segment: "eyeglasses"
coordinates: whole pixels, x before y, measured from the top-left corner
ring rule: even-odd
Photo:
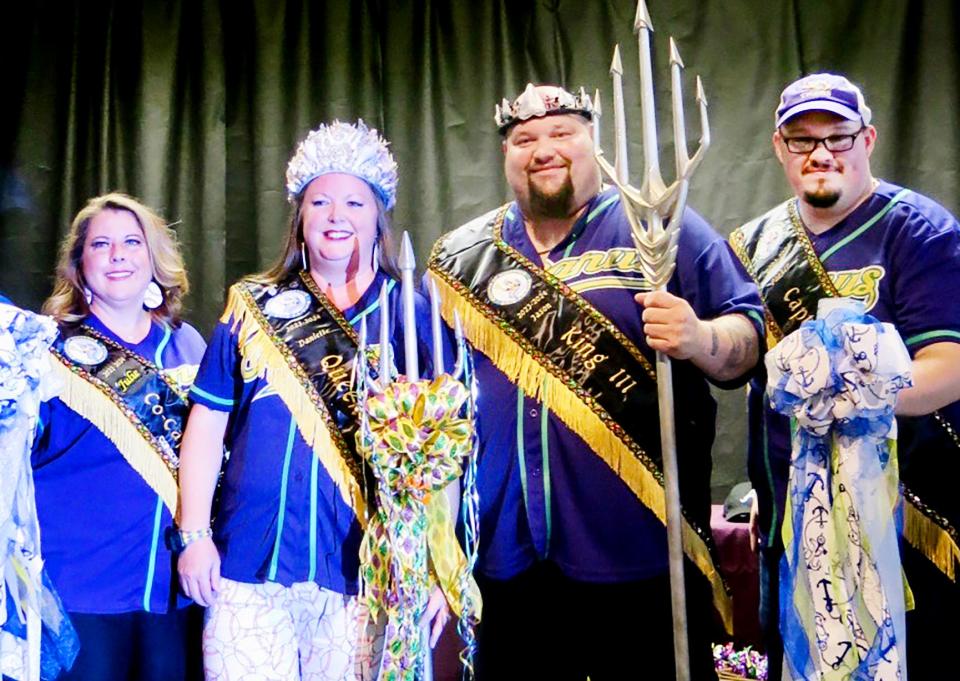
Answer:
[[[866,127],[862,127],[853,134],[833,135],[823,138],[808,137],[804,136],[790,137],[781,136],[789,152],[797,154],[808,154],[813,152],[821,142],[829,152],[840,152],[847,151],[853,148],[857,136],[864,131]]]

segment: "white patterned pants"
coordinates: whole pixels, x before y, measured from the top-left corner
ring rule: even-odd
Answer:
[[[373,678],[378,664],[383,641],[382,630],[377,631],[368,620],[366,609],[353,597],[324,589],[312,582],[296,583],[289,587],[274,583],[250,584],[221,578],[219,591],[214,603],[207,609],[203,635],[203,648],[205,675],[208,681],[350,681]]]

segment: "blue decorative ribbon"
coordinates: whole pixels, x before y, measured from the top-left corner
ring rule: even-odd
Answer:
[[[910,385],[910,358],[894,327],[834,301],[829,312],[807,322],[780,342],[766,357],[768,376],[767,394],[774,409],[792,418],[792,458],[783,536],[785,555],[780,567],[781,629],[787,663],[794,679],[841,680],[906,680],[904,645],[905,582],[902,576],[897,538],[898,477],[894,409],[898,391]]]
[[[78,638],[42,566],[39,527],[36,511],[30,455],[40,402],[52,397],[49,348],[58,333],[53,320],[0,303],[0,635],[3,639],[0,674],[25,681],[54,679],[62,669],[70,669],[79,649]]]

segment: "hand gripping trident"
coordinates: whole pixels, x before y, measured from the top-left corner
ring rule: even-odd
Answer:
[[[399,261],[402,278],[401,301],[406,376],[399,376],[392,356],[387,284],[380,290],[379,373],[375,378],[368,370],[366,322],[361,320],[358,357],[354,378],[362,418],[357,448],[367,460],[376,480],[377,506],[368,523],[361,550],[361,568],[366,600],[374,614],[385,610],[387,621],[379,678],[401,681],[432,680],[432,668],[428,629],[417,625],[435,581],[441,586],[453,610],[460,616],[459,631],[466,645],[460,657],[471,676],[475,644],[473,628],[479,613],[479,595],[471,575],[476,558],[477,513],[475,440],[473,427],[475,403],[472,390],[472,367],[458,317],[454,320],[458,356],[452,373],[445,374],[439,300],[435,285],[431,286],[431,320],[434,378],[421,380],[418,360],[414,289],[415,260],[409,236],[404,233]],[[460,552],[453,530],[453,519],[443,491],[464,471],[463,511],[467,556]]]
[[[682,62],[674,40],[670,38],[670,54],[676,173],[674,182],[667,187],[660,173],[650,47],[651,20],[644,0],[638,0],[634,29],[639,35],[639,46],[644,164],[643,183],[639,190],[629,184],[628,160],[622,84],[622,69],[619,47],[615,48],[611,70],[613,81],[616,157],[612,168],[597,148],[597,161],[610,180],[618,187],[639,256],[638,260],[644,275],[654,290],[665,290],[675,268],[677,245],[690,177],[699,165],[710,142],[706,103],[701,81],[697,77],[697,94],[701,123],[700,146],[692,157],[688,157],[681,87]],[[688,681],[690,677],[685,593],[683,577],[683,552],[676,452],[673,388],[670,358],[659,350],[656,354],[657,380],[666,511],[677,681]]]

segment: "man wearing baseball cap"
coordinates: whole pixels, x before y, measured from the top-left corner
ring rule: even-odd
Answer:
[[[730,387],[743,384],[757,361],[762,322],[758,292],[722,238],[698,215],[687,208],[679,234],[676,270],[666,291],[654,291],[644,276],[618,190],[601,186],[592,133],[594,110],[588,94],[529,84],[520,97],[497,105],[495,120],[502,137],[505,175],[515,199],[444,236],[435,246],[428,268],[475,350],[478,397],[479,556],[476,571],[484,602],[477,662],[477,679],[666,679],[674,677],[669,577],[662,481],[654,349],[673,357],[679,475],[687,566],[690,667],[693,680],[715,679],[710,652],[711,600],[729,615],[729,602],[711,555],[709,479],[716,410],[707,381]]]
[[[911,679],[937,678],[947,647],[947,628],[938,626],[936,612],[960,612],[960,588],[955,581],[960,505],[954,488],[960,480],[960,227],[948,211],[928,197],[874,177],[869,162],[879,136],[860,89],[843,76],[818,72],[786,86],[775,114],[773,147],[794,196],[733,232],[730,243],[758,284],[767,313],[768,348],[815,315],[819,298],[844,295],[861,301],[870,315],[895,325],[911,355],[913,387],[900,391],[897,406],[899,433],[897,449],[903,497],[901,559],[917,605],[906,617],[907,670]],[[771,659],[770,679],[779,679],[782,648],[778,586],[784,550],[781,535],[791,454],[790,423],[766,404],[763,381],[750,383],[748,469],[758,496],[750,526],[759,545],[761,568],[761,619]]]

